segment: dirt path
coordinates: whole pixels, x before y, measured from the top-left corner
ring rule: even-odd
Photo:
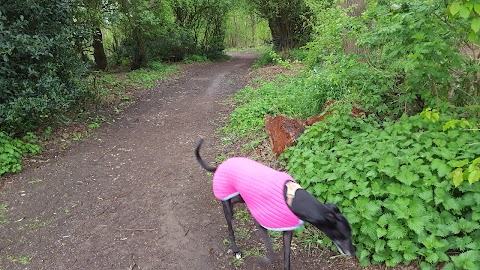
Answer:
[[[219,117],[219,112],[227,110],[226,106],[218,103],[228,95],[243,87],[244,77],[255,56],[246,54],[238,54],[231,60],[218,63],[201,64],[192,68],[178,79],[161,83],[128,109],[124,117],[115,123],[99,130],[95,136],[74,146],[60,156],[37,168],[28,168],[23,173],[4,179],[5,183],[0,195],[0,202],[8,205],[3,214],[11,221],[0,226],[0,269],[217,269],[225,267],[225,262],[219,262],[218,257],[223,256],[226,249],[222,242],[225,237],[224,220],[220,205],[213,199],[209,177],[202,172],[193,155],[193,149],[199,136],[205,137],[208,143],[203,155],[213,161],[215,140],[213,135],[218,125],[215,120]]]

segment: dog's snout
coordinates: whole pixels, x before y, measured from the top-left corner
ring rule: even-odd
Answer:
[[[340,241],[334,242],[340,252],[345,255],[355,257],[355,249],[353,245],[350,241],[346,240],[347,241]]]

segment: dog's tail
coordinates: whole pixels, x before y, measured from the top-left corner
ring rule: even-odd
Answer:
[[[216,171],[216,167],[212,167],[208,165],[204,162],[200,156],[200,149],[203,142],[204,141],[202,137],[197,144],[195,151],[195,155],[197,160],[203,168],[207,170],[207,171],[214,172]]]

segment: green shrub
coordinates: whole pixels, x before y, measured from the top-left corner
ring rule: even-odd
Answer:
[[[366,59],[378,69],[388,71],[396,77],[392,77],[400,87],[398,92],[391,88],[390,93],[396,95],[408,105],[421,98],[427,107],[440,107],[445,102],[462,106],[469,104],[478,104],[478,87],[473,85],[479,70],[479,64],[464,53],[462,47],[467,48],[473,46],[467,43],[465,25],[471,26],[463,20],[450,20],[446,6],[449,1],[436,0],[427,2],[419,0],[409,1],[388,1],[369,5],[364,15],[365,23],[370,27],[364,27],[357,40],[367,50]]]
[[[18,1],[6,0],[0,6],[0,57],[2,61],[0,69],[0,124],[2,131],[15,132],[21,133],[32,130],[52,119],[60,112],[66,111],[86,94],[78,84],[78,80],[84,69],[74,48],[74,37],[78,30],[73,19],[74,7],[67,2],[58,0],[46,1]]]
[[[306,189],[322,201],[336,203],[351,223],[353,236],[359,258],[362,265],[385,263],[390,266],[419,260],[421,269],[434,269],[439,263],[447,263],[443,269],[480,269],[480,209],[480,183],[463,182],[456,189],[450,175],[460,161],[471,161],[479,156],[478,132],[455,128],[443,131],[442,127],[451,119],[441,119],[437,121],[425,121],[420,115],[409,117],[404,115],[398,122],[386,122],[381,125],[371,119],[353,119],[347,116],[333,115],[324,121],[309,127],[299,139],[296,146],[288,148],[283,157],[288,160],[286,168]]]
[[[305,62],[309,56],[309,54],[307,50],[298,49],[294,49],[289,52],[288,51],[289,57],[289,58],[295,61]]]
[[[479,69],[476,57],[466,57],[475,54],[468,49],[476,46],[467,43],[466,36],[471,37],[472,27],[476,27],[477,20],[473,6],[469,1],[444,1],[436,0],[427,2],[419,0],[407,1],[388,0],[367,2],[361,16],[348,16],[348,10],[330,1],[307,0],[307,2],[314,15],[312,21],[313,26],[312,41],[304,47],[308,49],[306,62],[313,68],[322,69],[326,67],[330,69],[340,69],[338,74],[344,82],[352,77],[349,69],[355,69],[357,74],[361,72],[374,75],[365,77],[365,85],[372,90],[363,93],[376,93],[382,100],[376,101],[382,117],[393,118],[399,117],[404,113],[411,115],[421,112],[425,107],[436,107],[446,111],[450,105],[462,106],[469,105],[478,106],[478,87],[475,83]],[[347,69],[342,68],[342,63],[346,53],[358,54],[357,64]],[[358,80],[351,83],[356,88],[362,88],[362,82]],[[447,4],[454,2],[447,10]],[[459,16],[459,7],[463,14]]]
[[[171,23],[172,24],[167,24],[166,29],[161,29],[153,28],[148,31],[154,30],[159,33],[150,35],[154,38],[148,39],[146,46],[148,59],[168,61],[180,61],[187,55],[195,53],[199,51],[199,47],[196,43],[194,36],[194,32],[190,29]]]
[[[22,168],[21,161],[23,156],[28,155],[34,155],[40,152],[41,148],[36,144],[37,142],[36,136],[30,133],[23,137],[23,140],[11,138],[4,133],[0,131],[0,176],[6,173],[20,172]]]
[[[323,62],[324,57],[339,54],[344,54],[343,44],[345,39],[346,29],[351,29],[355,22],[356,18],[347,15],[347,10],[340,5],[333,4],[334,1],[314,0],[306,0],[306,3],[315,15],[311,18],[312,28],[312,41],[306,44],[306,57],[305,61],[307,64],[314,65]],[[352,35],[352,31],[348,32]]]
[[[264,54],[259,58],[256,59],[253,65],[253,68],[258,68],[262,66],[274,65],[278,65],[282,66],[286,68],[291,68],[290,60],[286,59],[284,59],[278,54],[274,51],[273,50]]]
[[[271,53],[273,51],[262,54],[262,56],[256,59],[253,65],[254,68],[258,68],[262,66],[266,66],[271,65],[275,63],[273,56]]]

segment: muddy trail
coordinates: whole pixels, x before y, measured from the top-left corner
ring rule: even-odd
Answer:
[[[208,161],[214,161],[214,157],[221,152],[220,139],[214,135],[223,118],[231,109],[224,101],[229,96],[245,86],[251,66],[257,55],[236,52],[231,60],[212,63],[197,64],[187,67],[178,78],[162,81],[154,88],[140,96],[114,123],[101,127],[94,135],[47,160],[25,168],[24,172],[1,179],[0,192],[0,270],[13,269],[110,269],[114,270],[175,269],[283,269],[282,260],[268,266],[258,265],[257,260],[265,251],[251,218],[236,223],[238,245],[245,253],[243,261],[235,261],[228,251],[226,225],[221,205],[214,198],[211,188],[211,178],[194,159],[193,150],[200,136],[206,139],[201,155]],[[306,248],[294,239],[292,249],[292,269],[361,269],[354,259],[348,259],[330,251]],[[281,243],[277,236],[276,247],[280,248]]]
[[[193,149],[199,137],[205,137],[211,147],[216,143],[213,135],[218,127],[216,120],[228,108],[220,103],[226,97],[244,86],[246,74],[256,55],[236,54],[231,60],[197,65],[189,69],[179,78],[162,82],[142,97],[125,112],[124,117],[113,124],[100,129],[95,136],[77,144],[56,158],[38,167],[27,168],[23,173],[3,179],[0,201],[7,205],[5,216],[9,221],[0,230],[0,269],[214,269],[222,267],[217,257],[224,255],[224,222],[220,205],[213,199],[209,176],[201,170],[193,155]],[[216,148],[210,147],[204,151],[204,155],[214,157]]]

